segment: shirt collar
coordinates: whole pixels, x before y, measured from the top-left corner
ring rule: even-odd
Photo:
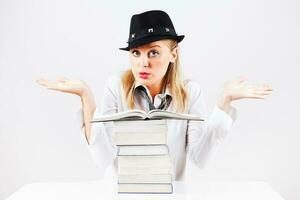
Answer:
[[[149,89],[144,85],[140,83],[134,82],[135,87],[134,85],[134,90],[135,92],[136,88],[140,86],[145,88],[149,97],[151,97],[151,95]],[[167,85],[165,91],[166,92],[159,95],[167,95],[172,97],[171,92],[169,85]]]

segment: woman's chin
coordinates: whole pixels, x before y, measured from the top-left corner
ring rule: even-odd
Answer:
[[[150,84],[151,82],[149,78],[148,79],[138,78],[138,82],[141,84],[146,85]]]

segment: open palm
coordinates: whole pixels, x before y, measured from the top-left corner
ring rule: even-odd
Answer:
[[[55,90],[67,93],[75,94],[81,96],[84,90],[87,86],[85,82],[81,80],[70,80],[64,77],[60,77],[62,78],[59,78],[55,81],[48,81],[47,79],[41,78],[36,80],[36,81],[39,85],[43,86],[48,89]]]
[[[245,83],[245,79],[247,79],[243,76],[242,76],[238,78],[230,81],[227,81],[224,85],[223,92],[230,97],[232,101],[235,100],[246,98],[259,99],[263,99],[267,96],[271,94],[272,94],[273,90],[271,86],[269,85],[250,85]]]

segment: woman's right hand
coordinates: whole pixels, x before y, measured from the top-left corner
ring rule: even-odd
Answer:
[[[80,80],[70,80],[64,77],[60,77],[55,81],[49,81],[46,79],[41,78],[36,80],[36,81],[39,85],[43,86],[48,89],[55,90],[67,93],[75,94],[81,97],[82,97],[84,93],[88,90],[88,86],[87,85],[84,81]]]
[[[70,80],[66,78],[62,77],[60,78],[59,78],[55,81],[51,82],[45,79],[41,78],[36,80],[36,81],[39,85],[43,86],[48,89],[55,90],[67,93],[69,93],[77,95],[81,97],[83,116],[85,134],[88,144],[90,144],[91,127],[91,123],[90,122],[93,116],[94,111],[96,110],[96,106],[94,98],[92,92],[84,81],[80,80]]]

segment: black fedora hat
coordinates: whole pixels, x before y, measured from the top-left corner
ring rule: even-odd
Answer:
[[[125,50],[127,51],[131,49],[145,44],[163,39],[172,39],[177,41],[178,43],[182,41],[185,35],[177,35],[175,29],[171,20],[169,16],[166,12],[159,10],[153,10],[147,11],[142,13],[133,15],[131,18],[129,37],[128,42],[128,46],[124,48],[118,48],[121,50]]]

